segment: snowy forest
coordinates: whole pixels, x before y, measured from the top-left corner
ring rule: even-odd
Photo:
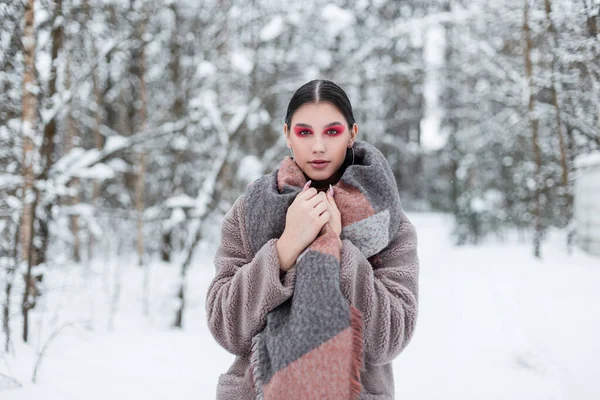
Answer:
[[[203,289],[212,275],[211,257],[218,242],[220,220],[249,182],[273,170],[288,152],[283,132],[284,112],[295,89],[312,79],[331,79],[350,96],[359,128],[359,139],[372,143],[384,153],[396,177],[404,208],[414,215],[443,215],[448,226],[432,226],[431,238],[448,241],[448,248],[481,248],[517,235],[532,260],[543,260],[555,244],[548,233],[555,229],[572,238],[575,158],[600,150],[600,0],[402,0],[308,0],[289,3],[265,0],[90,0],[4,0],[0,6],[0,288],[2,309],[0,391],[36,382],[48,357],[47,383],[52,381],[51,350],[69,347],[68,332],[111,332],[126,325],[143,337],[147,324],[181,332],[202,324]],[[195,337],[183,340],[177,348],[182,354]],[[205,383],[207,388],[216,385],[216,378]]]

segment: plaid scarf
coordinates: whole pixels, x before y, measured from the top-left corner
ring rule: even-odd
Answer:
[[[264,329],[253,337],[251,355],[251,373],[257,399],[357,399],[361,393],[360,371],[363,365],[362,313],[345,299],[340,288],[340,265],[341,245],[329,224],[325,224],[316,238],[296,259],[296,272],[293,296],[269,313]],[[354,145],[354,164],[347,166],[341,178],[334,186],[336,204],[341,213],[342,231],[341,238],[350,240],[367,258],[375,256],[388,245],[400,222],[400,201],[394,177],[385,157],[378,149],[364,141],[356,141]],[[284,230],[287,209],[306,183],[305,176],[293,159],[287,156],[276,170],[252,183],[247,189],[246,226],[251,244],[256,253],[269,239],[280,237]]]

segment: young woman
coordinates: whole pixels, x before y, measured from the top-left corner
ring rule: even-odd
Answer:
[[[392,361],[411,341],[417,317],[419,267],[416,231],[402,209],[395,178],[385,158],[379,150],[365,141],[356,140],[358,129],[347,94],[332,81],[314,80],[299,88],[290,100],[283,129],[292,156],[285,157],[275,170],[250,184],[225,216],[222,226],[221,243],[215,257],[216,275],[207,292],[206,307],[209,329],[219,344],[237,357],[228,371],[220,376],[217,388],[217,399],[394,399],[394,383]]]

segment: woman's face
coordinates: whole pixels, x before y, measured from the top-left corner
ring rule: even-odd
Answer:
[[[352,146],[359,128],[354,124],[351,131],[348,130],[348,124],[342,113],[333,105],[327,102],[320,102],[319,104],[313,103],[304,104],[296,110],[292,117],[291,126],[284,125],[284,130],[287,140],[287,147],[292,149],[296,163],[311,180],[324,180],[329,178],[340,168],[344,161],[347,149]],[[315,160],[324,160],[324,163],[316,163]]]

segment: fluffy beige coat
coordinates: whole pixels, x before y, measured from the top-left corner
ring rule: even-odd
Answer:
[[[245,230],[244,216],[245,198],[241,195],[226,215],[222,224],[221,241],[214,260],[216,274],[207,291],[206,308],[209,329],[218,343],[237,357],[228,371],[220,376],[217,387],[217,400],[236,400],[255,399],[250,377],[249,358],[253,336],[265,327],[267,314],[292,296],[295,282],[295,264],[286,274],[281,274],[275,239],[270,240],[254,255]],[[363,388],[360,399],[394,399],[394,382],[392,361],[406,346],[412,337],[417,319],[419,263],[417,252],[417,235],[414,227],[402,210],[398,232],[387,247],[369,259],[348,239],[343,239],[340,266],[341,291],[346,299],[361,311],[364,322],[364,364],[361,370],[361,380]]]

